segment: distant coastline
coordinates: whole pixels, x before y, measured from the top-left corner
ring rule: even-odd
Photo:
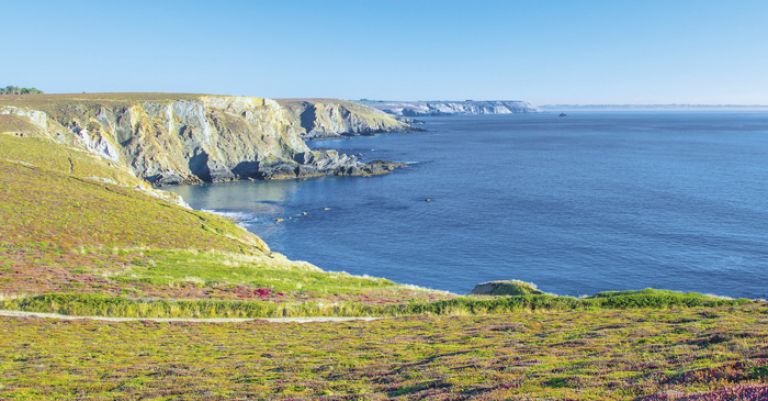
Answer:
[[[392,101],[361,99],[356,102],[379,110],[385,113],[399,117],[413,117],[459,115],[513,114],[524,113],[534,113],[540,111],[537,107],[528,102],[521,100],[474,100],[452,101],[441,100],[421,101]]]
[[[556,111],[768,111],[768,105],[745,105],[723,104],[548,104],[538,106],[543,111],[547,111],[551,112]]]

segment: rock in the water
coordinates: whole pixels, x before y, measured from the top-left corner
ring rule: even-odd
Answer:
[[[478,284],[474,287],[470,294],[473,295],[483,295],[506,296],[543,294],[543,292],[538,289],[535,284],[517,280],[500,280],[498,281],[491,281]]]

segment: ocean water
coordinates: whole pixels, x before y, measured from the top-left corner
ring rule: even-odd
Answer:
[[[303,181],[245,182],[171,188],[196,208],[228,213],[245,227],[264,238],[273,249],[296,259],[307,260],[325,269],[384,277],[401,282],[466,294],[478,282],[496,279],[519,279],[535,283],[546,291],[577,296],[599,291],[653,287],[733,296],[768,297],[768,113],[684,112],[578,113],[562,118],[552,113],[503,116],[444,117],[424,119],[426,132],[348,138],[313,142],[311,146],[336,148],[371,159],[406,161],[412,166],[386,176],[367,178],[327,178]]]

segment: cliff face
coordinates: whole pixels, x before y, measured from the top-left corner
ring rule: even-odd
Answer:
[[[466,101],[415,101],[411,102],[405,101],[361,101],[361,104],[380,110],[393,115],[411,117],[464,114],[465,115],[500,114],[507,114],[537,112],[540,110],[526,101],[508,101],[504,100],[484,101],[476,101],[468,100]]]
[[[333,137],[359,135],[368,135],[379,133],[404,131],[410,128],[407,124],[394,118],[390,115],[376,109],[351,102],[331,99],[304,100],[300,99],[285,99],[277,101],[290,112],[294,120],[299,121],[302,131],[302,137],[307,138]]]
[[[312,151],[304,142],[301,136],[315,130],[331,135],[380,129],[379,125],[368,125],[367,117],[352,109],[337,107],[340,103],[312,105],[316,109],[315,118],[296,116],[296,108],[290,108],[270,99],[244,97],[147,94],[91,94],[87,95],[44,95],[0,98],[0,114],[20,120],[35,128],[34,134],[47,136],[57,141],[85,149],[117,164],[127,166],[137,176],[158,184],[243,179],[282,179],[334,175],[370,175],[386,173],[399,165],[385,162],[363,163],[355,157],[331,151]]]

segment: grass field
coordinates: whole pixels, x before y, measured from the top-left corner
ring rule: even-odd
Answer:
[[[768,389],[768,308],[752,305],[655,310],[651,309],[558,311],[529,311],[485,316],[396,318],[370,322],[291,324],[244,323],[240,324],[127,323],[69,322],[0,318],[0,400],[107,400],[124,399],[165,400],[252,400],[260,399],[303,400],[637,400],[660,393],[681,395],[734,387]]]

